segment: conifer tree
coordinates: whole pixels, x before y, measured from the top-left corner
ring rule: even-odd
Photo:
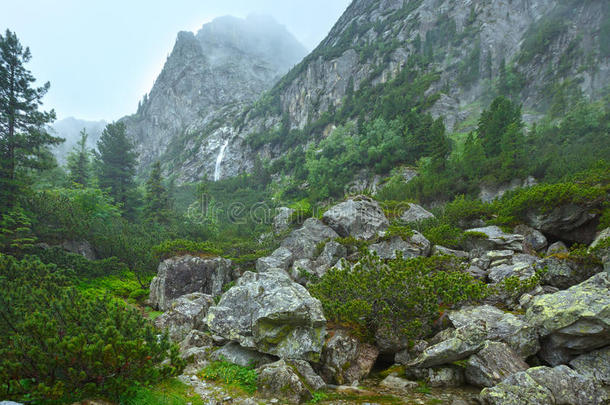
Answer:
[[[488,110],[483,111],[480,118],[477,131],[482,146],[488,158],[498,157],[501,151],[502,137],[512,123],[519,129],[523,127],[521,116],[521,107],[515,104],[508,99],[500,96],[493,101]]]
[[[31,169],[42,169],[52,167],[54,162],[48,150],[48,146],[58,144],[62,142],[61,138],[51,136],[44,126],[56,119],[53,109],[49,112],[39,111],[41,100],[51,86],[48,82],[41,87],[32,87],[35,81],[30,71],[23,66],[31,60],[31,54],[29,48],[21,45],[17,37],[13,32],[6,30],[5,35],[0,35],[0,211],[13,206],[20,187],[23,186],[24,174]]]
[[[434,169],[439,171],[444,169],[446,165],[446,160],[451,151],[451,144],[445,133],[445,127],[441,117],[439,117],[432,125],[430,129],[430,133],[429,137],[430,141],[429,150],[429,154],[432,160],[432,164]]]
[[[70,153],[67,158],[67,167],[69,171],[69,178],[71,182],[80,184],[84,187],[89,187],[91,158],[91,152],[86,145],[88,135],[85,129],[83,128],[80,133],[81,137],[77,144]]]
[[[124,214],[133,218],[135,209],[136,197],[136,186],[134,181],[136,162],[136,153],[132,144],[127,137],[125,125],[121,122],[108,124],[104,130],[97,144],[99,155],[99,171],[98,175],[100,187],[107,190],[116,203],[121,204]]]
[[[148,220],[158,223],[167,223],[169,212],[169,199],[167,191],[162,182],[162,174],[160,162],[157,161],[153,164],[151,173],[146,183],[146,196],[145,215]]]

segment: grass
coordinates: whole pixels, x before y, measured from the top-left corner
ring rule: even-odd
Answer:
[[[228,387],[242,391],[248,394],[253,394],[257,388],[257,372],[251,367],[244,367],[224,361],[215,361],[204,368],[198,375],[201,379],[209,380],[221,383]]]
[[[133,395],[126,399],[122,399],[120,403],[123,405],[184,405],[188,404],[195,405],[203,405],[205,404],[202,398],[194,392],[192,388],[176,379],[168,379],[151,388],[140,387],[136,389]]]

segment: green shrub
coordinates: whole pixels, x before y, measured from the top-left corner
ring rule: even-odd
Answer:
[[[174,256],[176,256],[188,254],[200,256],[216,256],[220,255],[221,251],[208,241],[198,242],[182,239],[173,240],[165,241],[152,247],[153,256],[160,260],[164,260]]]
[[[101,277],[121,274],[128,270],[127,266],[114,257],[100,260],[89,260],[81,255],[68,252],[59,247],[55,247],[47,249],[39,249],[36,254],[42,262],[48,264],[52,263],[61,268],[68,269],[72,269],[78,277]]]
[[[178,357],[178,346],[170,344],[168,335],[158,336],[158,332],[134,309],[127,308],[121,301],[104,298],[89,298],[72,287],[70,281],[74,274],[43,263],[33,256],[19,261],[9,256],[0,255],[0,331],[0,387],[4,397],[21,401],[69,403],[83,398],[100,396],[115,400],[136,385],[154,383],[180,372],[185,363]],[[169,357],[171,362],[161,365],[162,361]]]
[[[340,269],[332,268],[316,283],[309,286],[310,292],[321,301],[326,316],[329,320],[350,325],[364,337],[371,338],[379,328],[388,328],[412,339],[424,337],[432,331],[433,322],[447,309],[466,302],[480,300],[487,295],[486,285],[470,276],[455,259],[447,256],[421,257],[410,259],[396,258],[385,263],[375,255],[368,254],[362,257],[359,263],[352,269]]]
[[[214,361],[207,366],[197,375],[201,378],[218,382],[220,382],[234,388],[238,388],[249,394],[253,394],[257,388],[257,373],[253,367],[245,367],[224,361]]]

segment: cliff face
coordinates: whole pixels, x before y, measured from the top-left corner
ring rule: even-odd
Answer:
[[[608,19],[609,7],[604,0],[354,0],[319,46],[250,107],[224,105],[214,115],[218,122],[200,117],[187,120],[192,130],[180,144],[180,153],[167,155],[166,167],[183,181],[196,180],[204,175],[213,178],[215,160],[224,142],[229,140],[220,167],[220,177],[226,177],[250,170],[255,156],[273,159],[286,153],[285,147],[267,144],[253,146],[247,139],[254,134],[267,132],[280,126],[301,129],[325,116],[325,126],[319,126],[303,144],[323,135],[334,122],[334,111],[340,108],[346,96],[364,85],[374,86],[392,79],[416,55],[424,55],[429,62],[424,73],[435,75],[426,93],[437,94],[436,101],[428,110],[434,117],[443,116],[449,130],[463,131],[496,94],[507,94],[522,102],[526,121],[533,122],[557,103],[556,97],[569,97],[580,92],[595,99],[610,80],[610,61],[607,43],[610,30]],[[210,106],[216,109],[221,102]],[[176,116],[184,112],[172,111]]]
[[[123,118],[129,134],[136,144],[139,155],[140,170],[145,170],[154,160],[175,152],[175,144],[200,135],[201,129],[219,123],[218,118],[228,111],[237,110],[246,103],[251,103],[264,91],[268,89],[286,72],[305,55],[306,51],[285,29],[270,18],[252,16],[244,20],[232,17],[221,17],[203,26],[196,35],[190,32],[179,32],[176,43],[151,91],[141,102],[136,114]]]

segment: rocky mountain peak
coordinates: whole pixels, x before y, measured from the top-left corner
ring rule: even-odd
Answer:
[[[140,169],[144,170],[156,159],[179,148],[171,146],[177,141],[190,136],[199,129],[216,121],[219,113],[228,110],[239,110],[239,106],[253,101],[276,82],[285,72],[306,54],[306,50],[285,28],[270,17],[252,16],[245,19],[225,16],[204,24],[197,34],[183,31],[178,33],[174,47],[150,93],[144,97],[135,114],[122,119],[126,124],[128,133],[136,145],[140,161]]]

